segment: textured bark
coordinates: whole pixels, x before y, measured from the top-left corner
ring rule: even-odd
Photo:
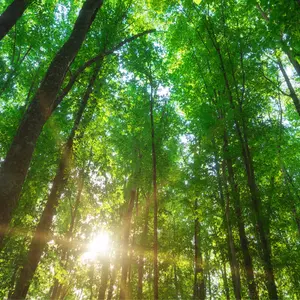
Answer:
[[[54,103],[68,68],[78,52],[93,21],[98,10],[102,4],[102,0],[86,0],[79,14],[70,37],[56,55],[51,63],[45,76],[30,105],[25,113],[5,159],[1,167],[0,176],[0,244],[3,239],[12,216],[12,213],[18,202],[22,186],[26,177],[27,173],[37,140],[45,123],[51,114]]]
[[[58,203],[67,181],[72,154],[72,148],[75,134],[81,121],[84,110],[86,106],[98,73],[100,69],[100,65],[97,66],[89,83],[89,85],[82,100],[81,104],[76,116],[73,127],[63,152],[55,178],[54,178],[52,187],[44,210],[41,217],[30,246],[28,255],[25,261],[12,298],[25,298],[27,294],[30,284],[40,260],[44,249],[49,239],[50,228],[52,224],[53,217],[55,214]]]
[[[10,30],[16,23],[20,17],[21,17],[31,1],[29,0],[14,0],[6,9],[1,15],[0,18],[0,42]]]
[[[252,258],[249,249],[249,245],[245,230],[245,226],[241,208],[240,197],[238,186],[236,182],[235,177],[232,160],[229,155],[228,143],[228,139],[226,131],[224,133],[224,157],[226,157],[226,161],[228,170],[228,177],[234,202],[235,212],[237,220],[239,233],[240,246],[243,253],[244,268],[245,270],[248,287],[249,299],[259,299],[255,282],[253,268]]]
[[[105,299],[105,295],[107,287],[109,271],[109,264],[110,266],[108,259],[104,259],[102,266],[101,275],[101,281],[98,296],[98,300],[103,300]]]
[[[193,299],[196,300],[204,300],[206,295],[205,288],[204,272],[203,265],[203,260],[200,243],[199,241],[200,229],[200,224],[199,219],[197,215],[198,203],[196,198],[195,203],[195,215],[196,213],[194,228],[194,244],[195,242],[194,249],[194,290]]]
[[[129,260],[128,254],[129,240],[131,225],[132,214],[136,195],[136,190],[134,187],[131,191],[130,196],[130,200],[128,205],[128,209],[125,215],[124,220],[123,228],[124,228],[123,240],[122,251],[122,271],[121,275],[120,294],[120,298],[121,300],[128,299],[127,278],[128,274]]]

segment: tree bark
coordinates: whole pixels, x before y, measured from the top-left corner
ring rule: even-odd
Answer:
[[[104,258],[102,266],[101,275],[101,280],[100,287],[98,295],[98,300],[103,300],[105,299],[105,295],[107,287],[109,271],[109,262],[108,258]]]
[[[84,170],[82,169],[79,173],[78,186],[78,190],[76,199],[74,207],[74,209],[71,213],[71,220],[68,232],[66,234],[66,238],[63,244],[63,248],[62,250],[60,263],[63,268],[66,268],[68,260],[68,254],[69,246],[72,241],[72,237],[74,230],[75,223],[77,216],[79,206],[81,199],[82,192],[84,181]],[[52,290],[51,297],[50,295],[50,300],[54,300],[59,299],[62,288],[62,286],[56,278],[55,277],[54,284]]]
[[[158,211],[157,188],[157,172],[156,170],[157,164],[155,140],[155,134],[154,115],[153,110],[154,112],[154,104],[153,87],[152,78],[150,78],[150,112],[151,130],[151,134],[152,156],[152,168],[153,192],[154,214],[154,235],[153,250],[154,258],[153,256],[154,274],[154,279],[153,283],[154,293],[154,300],[158,300],[158,280],[159,276],[158,265],[158,230],[157,232],[158,226]]]
[[[130,194],[130,200],[128,205],[128,209],[125,215],[123,228],[124,228],[123,242],[122,253],[122,271],[121,275],[120,294],[120,298],[121,300],[128,299],[127,279],[128,273],[129,260],[128,253],[129,240],[131,225],[132,214],[136,195],[136,189],[132,187]]]
[[[292,99],[295,106],[297,112],[300,118],[300,100],[297,95],[291,82],[287,74],[281,61],[279,60],[278,59],[278,63],[281,73],[282,73],[286,83],[290,92],[290,96]]]
[[[206,295],[205,288],[204,272],[203,265],[203,260],[200,243],[199,240],[200,228],[200,224],[199,219],[197,215],[198,203],[197,198],[195,201],[195,215],[196,215],[194,223],[194,244],[195,242],[194,249],[194,290],[193,299],[196,300],[204,300]]]
[[[3,39],[10,30],[16,23],[20,17],[21,17],[31,1],[29,0],[14,0],[6,9],[1,15],[0,18],[0,41]]]
[[[252,158],[250,153],[246,131],[246,125],[243,118],[242,103],[239,101],[239,108],[242,120],[242,129],[239,122],[236,117],[234,118],[235,128],[242,150],[242,156],[244,163],[247,179],[247,181],[250,192],[252,203],[252,208],[256,221],[256,225],[262,250],[262,254],[265,276],[267,284],[268,292],[270,299],[274,300],[278,299],[278,295],[274,275],[273,267],[271,259],[271,248],[269,243],[269,239],[265,231],[263,219],[261,211],[261,200],[259,194],[258,185],[257,187],[255,176]],[[235,105],[226,70],[220,47],[217,42],[213,32],[207,27],[210,38],[217,53],[220,62],[220,66],[228,96],[229,103],[232,111],[235,111]]]
[[[98,73],[100,69],[100,64],[95,69],[95,70],[91,79],[88,87],[83,98],[72,129],[64,150],[62,155],[56,175],[53,181],[53,184],[45,208],[43,212],[31,243],[26,261],[25,261],[12,298],[25,298],[27,294],[30,284],[40,260],[45,246],[49,240],[50,227],[58,205],[60,197],[63,191],[68,178],[69,169],[72,157],[72,151],[74,138],[82,117],[84,110],[86,106]]]
[[[249,245],[245,230],[245,226],[241,208],[240,197],[238,186],[236,182],[235,177],[232,160],[229,155],[228,143],[228,139],[226,131],[224,131],[224,147],[223,145],[224,153],[224,157],[226,157],[226,161],[228,170],[228,176],[229,182],[231,189],[234,202],[235,212],[238,224],[240,246],[243,253],[244,268],[245,270],[248,287],[249,299],[259,299],[255,282],[253,268],[252,258],[249,249]]]
[[[103,0],[86,0],[79,14],[70,37],[56,55],[51,63],[45,76],[30,105],[25,113],[5,159],[1,167],[0,175],[0,244],[1,244],[14,210],[18,202],[22,186],[26,177],[32,156],[37,140],[46,121],[50,117],[55,100],[63,81],[68,68],[76,56],[95,17],[98,10],[101,6]]]
[[[222,164],[223,178],[224,185],[225,189],[226,203],[225,202],[224,192],[223,189],[219,163],[215,153],[215,160],[216,168],[220,198],[221,205],[223,213],[223,220],[226,233],[227,246],[228,250],[228,258],[230,266],[231,272],[231,277],[233,286],[234,294],[236,299],[241,299],[241,288],[240,273],[239,266],[236,254],[236,248],[235,243],[233,237],[231,222],[231,218],[229,206],[229,195],[226,178],[225,171],[225,167],[224,163]]]
[[[107,300],[111,300],[113,296],[114,287],[115,281],[116,283],[117,273],[117,269],[115,264],[114,267],[111,272],[110,277],[110,282],[107,296]]]
[[[138,267],[138,292],[137,290],[138,299],[143,299],[143,286],[144,266],[144,246],[145,248],[147,242],[149,217],[150,203],[151,199],[149,195],[146,199],[145,216],[144,228],[143,228],[141,245],[140,250],[139,262]]]

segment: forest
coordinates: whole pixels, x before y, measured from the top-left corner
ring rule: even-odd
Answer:
[[[159,299],[163,300],[246,299],[300,299],[300,0],[1,0],[0,8],[0,299],[99,300]]]

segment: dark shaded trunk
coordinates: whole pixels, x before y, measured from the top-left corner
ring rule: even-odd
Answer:
[[[292,54],[291,50],[288,49],[288,47],[283,47],[283,51],[285,52],[294,68],[298,76],[300,77],[300,66],[299,62],[295,59],[293,54]]]
[[[101,281],[98,296],[98,300],[103,300],[105,299],[105,295],[107,287],[109,272],[109,262],[108,258],[104,258],[103,265],[102,263],[101,277]]]
[[[26,261],[25,261],[12,298],[25,298],[27,294],[30,284],[43,252],[44,248],[49,240],[50,230],[52,223],[53,217],[55,214],[58,203],[67,181],[71,160],[74,137],[80,123],[84,110],[86,106],[98,73],[100,69],[100,65],[96,67],[96,68],[83,98],[72,129],[62,155],[56,175],[53,181],[53,184],[45,208],[43,212],[31,243]]]
[[[21,17],[31,1],[29,0],[14,0],[6,9],[1,15],[0,18],[0,42],[10,30],[16,23],[20,17]]]
[[[230,197],[227,182],[225,164],[223,162],[222,167],[223,178],[224,184],[226,201],[225,206],[225,215],[228,235],[229,255],[229,260],[231,267],[231,273],[235,298],[237,299],[241,299],[242,297],[241,281],[240,276],[240,269],[238,259],[237,260],[236,248],[233,235],[232,226],[232,221],[231,223],[232,217],[230,211]]]
[[[249,249],[249,245],[245,230],[244,218],[243,217],[240,200],[240,196],[238,186],[236,182],[234,173],[233,164],[229,154],[228,143],[228,139],[226,131],[224,133],[224,157],[226,157],[226,161],[228,170],[228,180],[230,185],[233,198],[234,202],[235,212],[237,220],[238,225],[240,245],[243,255],[244,267],[248,286],[249,298],[252,299],[259,299],[258,295],[254,277],[252,258]]]
[[[146,245],[147,241],[148,233],[148,229],[150,204],[151,199],[149,195],[146,199],[145,216],[144,229],[143,227],[142,238],[141,243],[139,260],[138,267],[138,289],[137,293],[138,299],[143,299],[143,286],[144,266],[144,249]]]
[[[224,184],[226,200],[226,204],[225,201],[224,193],[223,189],[222,180],[220,172],[220,167],[216,153],[215,155],[215,160],[216,168],[220,198],[221,205],[223,213],[223,219],[224,227],[226,234],[227,245],[228,253],[228,258],[230,266],[231,272],[231,277],[233,286],[234,294],[236,299],[241,299],[241,288],[240,273],[239,266],[236,254],[236,247],[234,242],[231,223],[231,219],[229,205],[229,195],[225,171],[225,166],[223,162],[222,166],[223,180]]]
[[[289,78],[283,66],[281,61],[279,60],[278,59],[278,63],[281,73],[282,73],[286,83],[290,92],[290,96],[292,99],[295,106],[297,112],[300,117],[300,100],[297,95]]]
[[[22,186],[25,180],[35,146],[38,138],[45,123],[52,113],[52,108],[67,71],[79,50],[92,23],[99,8],[102,4],[102,0],[86,0],[79,14],[70,37],[56,55],[49,67],[47,72],[36,94],[24,115],[5,159],[1,167],[0,174],[0,244],[5,234],[15,208],[19,199]]]
[[[110,282],[107,296],[107,300],[111,300],[113,296],[114,286],[116,281],[117,275],[117,269],[115,265],[114,266],[114,267],[111,272],[110,277]]]
[[[226,300],[230,300],[230,295],[228,283],[227,277],[226,264],[224,261],[222,275],[224,287],[224,291],[226,298]]]
[[[122,271],[121,275],[120,294],[120,298],[121,300],[128,299],[127,279],[128,273],[129,261],[128,250],[129,244],[129,240],[131,225],[132,214],[136,195],[136,190],[137,189],[133,188],[130,193],[130,200],[128,205],[128,209],[125,215],[124,220],[123,228],[124,230],[123,238],[122,253]]]
[[[252,158],[250,153],[247,136],[247,131],[246,124],[243,118],[242,102],[239,102],[239,110],[242,121],[242,129],[240,123],[236,118],[234,119],[236,132],[242,149],[242,156],[244,163],[247,179],[248,186],[250,191],[252,203],[252,208],[256,222],[255,227],[256,225],[262,252],[263,263],[268,292],[270,299],[274,300],[278,299],[277,288],[275,283],[273,267],[271,259],[271,248],[269,243],[269,239],[266,233],[264,225],[263,218],[261,211],[261,201],[258,188],[256,182]],[[232,111],[235,111],[235,105],[225,66],[220,47],[217,42],[212,28],[211,30],[207,27],[210,38],[217,53],[220,62],[220,66],[228,96],[229,103]]]
[[[180,292],[179,284],[180,284],[178,280],[177,269],[177,267],[175,263],[173,267],[174,275],[174,279],[175,291],[176,299],[180,299],[182,298]]]
[[[157,174],[156,169],[157,165],[156,160],[155,134],[154,121],[154,99],[153,92],[152,77],[150,80],[150,112],[151,130],[151,134],[152,156],[152,168],[153,192],[154,215],[154,232],[153,251],[154,279],[153,283],[154,295],[154,300],[158,300],[158,279],[159,275],[158,266],[158,231],[157,233],[158,225],[158,211],[157,188]]]
[[[196,198],[195,203],[195,205],[194,209],[195,213],[194,230],[194,269],[194,290],[193,299],[196,300],[204,300],[206,295],[205,288],[204,270],[203,267],[203,260],[200,243],[199,241],[200,229],[200,224],[199,219],[197,213],[198,206],[198,202]]]

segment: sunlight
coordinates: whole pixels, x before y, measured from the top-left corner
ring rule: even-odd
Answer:
[[[82,255],[81,259],[83,262],[96,260],[95,259],[100,256],[104,256],[108,254],[110,246],[110,241],[108,233],[103,231],[103,232],[98,233],[89,244],[87,248],[87,251]]]

